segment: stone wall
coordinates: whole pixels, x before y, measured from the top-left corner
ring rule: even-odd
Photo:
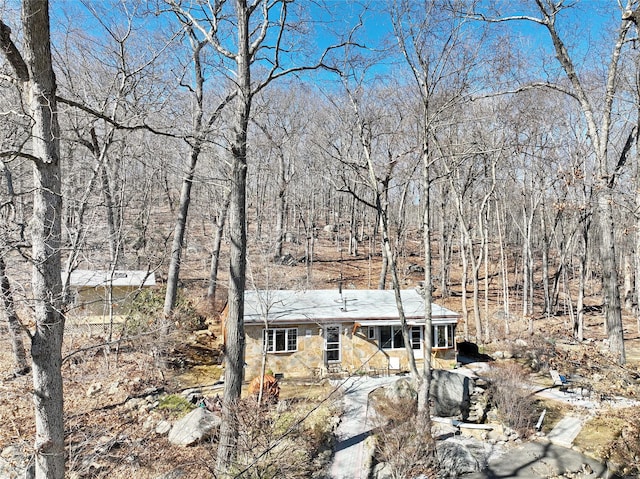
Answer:
[[[341,336],[341,362],[335,366],[335,370],[352,374],[360,372],[367,374],[390,374],[409,370],[405,349],[389,350],[379,349],[377,340],[370,340],[359,328],[353,333],[354,324],[343,324]],[[276,374],[282,374],[286,377],[321,377],[327,374],[324,358],[324,343],[323,328],[317,325],[299,324],[285,327],[298,329],[298,350],[294,352],[267,353],[266,370]],[[245,380],[250,380],[261,373],[263,325],[246,325]],[[455,360],[455,350],[439,351],[439,356],[451,365]],[[390,358],[399,358],[400,370],[390,369]],[[418,360],[420,368],[423,360]]]

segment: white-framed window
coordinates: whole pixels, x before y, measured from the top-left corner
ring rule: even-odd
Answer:
[[[339,325],[335,326],[329,326],[325,327],[325,360],[328,362],[341,362],[341,329]]]
[[[433,325],[433,348],[440,349],[450,349],[454,348],[455,335],[455,325],[451,324],[446,325]]]
[[[416,350],[420,350],[421,349],[422,337],[422,328],[418,326],[415,326],[411,328],[411,343],[412,349]]]
[[[263,330],[263,335],[265,350],[268,352],[290,352],[297,351],[297,344],[298,332],[297,328],[279,328],[277,329],[269,329]]]
[[[402,326],[381,326],[378,328],[379,334],[379,344],[381,349],[399,349],[404,348],[404,339],[402,333]],[[413,326],[410,331],[411,342],[412,344],[412,349],[420,349],[420,326]]]
[[[376,333],[376,327],[367,327],[367,339],[371,340],[375,340],[377,336]]]

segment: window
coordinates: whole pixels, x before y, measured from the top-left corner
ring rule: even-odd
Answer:
[[[325,328],[325,358],[327,362],[339,362],[341,359],[341,343],[340,326],[329,326]]]
[[[454,335],[454,330],[455,326],[451,324],[447,325],[437,325],[433,326],[433,348],[453,348],[455,336]]]
[[[269,329],[263,331],[264,344],[266,352],[288,352],[297,351],[297,328],[289,328],[285,329]]]
[[[421,328],[419,327],[414,326],[411,330],[411,343],[412,349],[416,350],[420,350],[421,348]]]
[[[367,338],[370,340],[375,340],[376,338],[376,328],[374,327],[368,327],[367,330]]]
[[[383,349],[399,349],[404,348],[404,339],[401,326],[379,326],[380,348]],[[413,326],[410,331],[411,345],[412,349],[420,349],[421,347],[420,343],[421,333],[419,326]]]

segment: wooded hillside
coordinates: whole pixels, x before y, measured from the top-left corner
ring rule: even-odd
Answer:
[[[51,419],[37,422],[55,427],[37,433],[37,477],[61,477],[63,470],[61,357],[64,317],[74,313],[68,287],[57,270],[147,270],[160,278],[164,304],[156,325],[163,338],[180,322],[175,309],[180,296],[208,303],[205,314],[213,317],[227,304],[224,409],[217,469],[228,473],[238,435],[230,407],[240,397],[244,350],[243,299],[246,288],[397,288],[426,283],[425,296],[462,313],[461,338],[482,344],[542,330],[554,317],[564,317],[563,332],[578,342],[595,337],[595,323],[613,361],[623,367],[627,361],[624,339],[640,330],[640,104],[637,0],[627,0],[623,8],[586,2],[390,1],[364,6],[356,2],[225,1],[91,2],[76,3],[29,0],[0,2],[0,157],[4,174],[0,194],[0,279],[17,375],[34,369],[38,412]],[[428,402],[423,391],[418,408]],[[30,343],[32,366],[26,360]]]

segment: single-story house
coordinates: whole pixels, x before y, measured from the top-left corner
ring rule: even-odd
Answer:
[[[69,279],[69,304],[72,305],[71,313],[80,316],[88,316],[100,318],[113,314],[118,315],[123,314],[123,307],[130,302],[135,292],[142,288],[154,287],[156,283],[154,273],[142,270],[82,270],[78,269],[71,272],[63,272],[63,282]]]
[[[290,377],[321,376],[329,372],[383,372],[408,370],[408,360],[393,290],[313,290],[303,291],[281,290],[264,290],[245,292],[245,335],[246,339],[245,376],[247,380],[260,374],[263,355],[266,351],[266,370]],[[450,364],[456,361],[455,328],[461,315],[433,303],[432,310],[433,356]],[[407,323],[410,328],[411,345],[417,362],[421,365],[424,358],[424,298],[414,289],[401,291],[402,303]]]

